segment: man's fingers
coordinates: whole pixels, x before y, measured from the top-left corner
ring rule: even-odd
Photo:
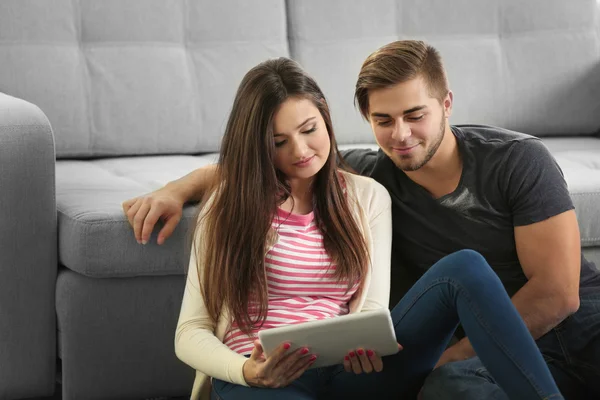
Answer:
[[[137,240],[141,243],[142,237],[142,229],[144,221],[150,209],[150,205],[148,202],[144,202],[139,208],[136,213],[133,219],[133,227],[135,236]]]
[[[142,243],[148,242],[152,232],[158,220],[161,216],[161,211],[155,206],[150,208],[143,223],[141,237]]]
[[[162,245],[166,239],[170,237],[181,219],[181,214],[176,214],[178,215],[174,215],[167,219],[163,227],[160,231],[158,235],[157,244]]]
[[[126,215],[128,211],[131,206],[137,201],[137,197],[135,198],[129,199],[123,202],[122,205],[123,210]]]
[[[127,210],[125,213],[130,224],[133,229],[134,222],[134,218],[142,203],[141,199],[137,198],[131,200],[132,203],[128,206]],[[125,211],[125,205],[123,208],[124,208]]]

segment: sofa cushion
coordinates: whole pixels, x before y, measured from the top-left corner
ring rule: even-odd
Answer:
[[[346,134],[339,143],[358,143],[372,140],[370,129],[353,106],[353,93],[360,67],[367,56],[380,46],[399,39],[422,39],[435,46],[443,57],[455,102],[452,119],[453,124],[489,124],[540,136],[592,134],[600,129],[600,97],[595,89],[600,86],[600,70],[598,2],[594,0],[579,0],[575,3],[561,0],[448,1],[444,0],[386,0],[355,2],[348,8],[346,0],[305,0],[288,2],[290,54],[313,74],[329,98],[335,126]]]
[[[148,275],[182,274],[189,252],[186,240],[196,208],[191,205],[184,208],[184,216],[171,238],[161,246],[156,245],[156,237],[159,230],[155,229],[149,244],[141,245],[136,242],[133,232],[122,210],[123,201],[152,191],[198,167],[216,162],[215,153],[201,156],[157,156],[86,160],[59,160],[56,164],[56,186],[58,215],[59,257],[60,263],[72,270],[91,277],[122,277]]]
[[[580,138],[543,138],[544,142],[553,154],[561,167],[567,181],[576,210],[580,228],[582,247],[600,246],[600,138]]]
[[[216,153],[200,156],[155,156],[86,160],[59,160],[56,165],[57,196],[60,262],[70,269],[90,277],[126,277],[133,276],[183,274],[189,255],[189,233],[196,209],[193,205],[186,206],[182,220],[171,238],[161,246],[156,245],[156,238],[159,228],[155,228],[149,244],[140,245],[136,242],[131,228],[122,211],[121,205],[124,200],[152,191],[198,167],[216,162]],[[576,208],[581,229],[582,245],[587,247],[600,246],[600,139],[586,138],[550,138],[543,140],[555,155],[565,174]],[[376,148],[376,145],[362,145],[353,146],[342,144],[341,148],[364,147]]]
[[[241,0],[216,1],[212,0],[135,0],[121,1],[67,0],[41,1],[1,0],[0,8],[0,90],[36,104],[46,113],[55,132],[57,157],[90,157],[147,154],[187,154],[216,151],[237,86],[248,69],[267,58],[288,55],[285,7],[285,0],[263,0],[256,2]]]

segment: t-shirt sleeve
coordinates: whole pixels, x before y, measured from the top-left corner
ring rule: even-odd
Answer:
[[[521,226],[539,222],[574,208],[562,170],[551,153],[540,139],[528,139],[513,143],[503,163],[506,173],[504,178],[508,204],[512,214],[514,226]]]
[[[340,151],[340,153],[345,162],[358,174],[366,176],[370,176],[375,166],[377,158],[378,153],[376,150],[366,149],[350,149]]]

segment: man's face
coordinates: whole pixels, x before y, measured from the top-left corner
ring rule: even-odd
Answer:
[[[374,90],[369,92],[369,118],[377,142],[383,151],[392,159],[396,166],[405,171],[416,171],[425,165],[435,154],[443,140],[452,103],[452,95],[450,91],[441,104],[438,99],[431,97],[425,81],[420,77],[387,88]]]

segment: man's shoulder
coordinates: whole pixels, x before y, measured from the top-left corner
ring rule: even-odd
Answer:
[[[477,146],[487,147],[510,146],[516,143],[532,141],[540,141],[540,139],[532,135],[491,125],[462,124],[451,126],[453,132],[458,139],[469,144]]]

